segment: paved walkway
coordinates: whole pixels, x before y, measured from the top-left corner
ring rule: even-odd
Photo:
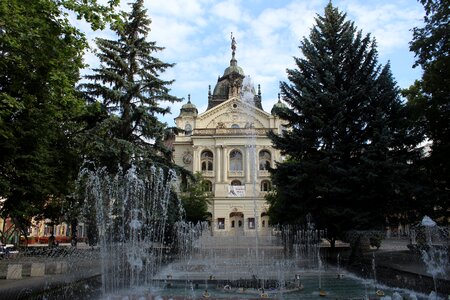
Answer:
[[[67,287],[67,283],[72,283],[82,281],[91,278],[99,277],[101,268],[99,256],[99,252],[91,249],[82,245],[77,250],[68,245],[64,245],[50,251],[50,249],[41,247],[34,249],[39,255],[20,253],[16,256],[0,260],[0,299],[30,299],[30,295],[35,295],[49,290]],[[7,279],[8,265],[19,264],[22,268],[22,278],[18,279]],[[31,267],[33,263],[45,264],[45,276],[31,277]],[[55,267],[57,263],[63,263],[63,267],[58,270]],[[76,299],[76,297],[68,297],[65,299]]]

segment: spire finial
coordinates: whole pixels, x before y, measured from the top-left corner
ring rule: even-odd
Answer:
[[[188,103],[191,103],[190,99],[191,97],[190,93],[189,95],[188,93]]]
[[[233,35],[233,32],[231,32],[231,43],[232,55],[232,59],[236,58],[235,57],[236,46],[237,44],[235,39]]]
[[[278,93],[278,102],[281,102],[280,97],[280,93]]]

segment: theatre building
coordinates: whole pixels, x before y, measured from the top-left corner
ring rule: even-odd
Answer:
[[[271,130],[280,134],[283,129],[282,120],[262,109],[260,86],[256,91],[249,79],[238,65],[235,56],[236,47],[233,39],[232,44],[232,57],[229,65],[218,79],[214,89],[209,88],[208,95],[208,106],[206,111],[199,113],[189,96],[188,102],[182,106],[179,116],[175,118],[176,126],[186,131],[177,135],[173,144],[175,163],[194,173],[200,172],[207,181],[211,199],[210,210],[212,231],[214,235],[255,235],[256,231],[260,235],[270,234],[269,219],[267,214],[268,204],[265,200],[265,195],[271,188],[270,176],[268,166],[275,167],[275,162],[281,160],[280,153],[272,147],[271,141],[266,135]],[[277,105],[283,105],[278,99]]]

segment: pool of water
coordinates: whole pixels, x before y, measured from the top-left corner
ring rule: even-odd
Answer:
[[[342,279],[337,278],[337,274],[326,274],[321,276],[321,286],[326,295],[322,297],[319,293],[318,276],[313,274],[301,275],[301,282],[304,288],[300,291],[277,289],[268,287],[263,290],[238,288],[233,288],[230,290],[225,289],[221,286],[215,286],[206,283],[202,284],[194,284],[188,281],[173,283],[171,287],[142,288],[138,290],[125,291],[119,295],[109,295],[101,299],[121,300],[136,299],[136,300],[151,299],[171,299],[175,300],[188,299],[206,299],[204,295],[206,290],[210,299],[264,299],[262,298],[291,300],[298,299],[390,299],[396,300],[407,299],[428,299],[428,296],[405,290],[390,288],[378,285],[375,286],[372,280],[366,280],[358,278],[350,274],[345,274]],[[384,292],[384,297],[376,294],[377,290]]]

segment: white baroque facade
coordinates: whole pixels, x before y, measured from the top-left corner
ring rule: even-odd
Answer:
[[[268,205],[265,200],[265,195],[271,188],[270,176],[268,166],[275,167],[275,162],[281,159],[280,153],[272,147],[271,140],[266,136],[269,130],[279,133],[283,127],[280,119],[264,110],[261,105],[261,95],[259,87],[257,93],[243,71],[237,64],[235,57],[235,44],[233,39],[232,46],[232,57],[229,67],[225,69],[223,76],[219,77],[213,92],[209,89],[207,110],[199,114],[196,107],[190,101],[181,108],[180,114],[175,120],[177,126],[186,132],[177,135],[173,144],[175,163],[194,173],[200,172],[207,181],[212,196],[209,208],[213,235],[234,235],[238,234],[251,236],[256,234],[261,235],[270,234],[269,219],[267,215]],[[276,105],[283,105],[279,100]]]

